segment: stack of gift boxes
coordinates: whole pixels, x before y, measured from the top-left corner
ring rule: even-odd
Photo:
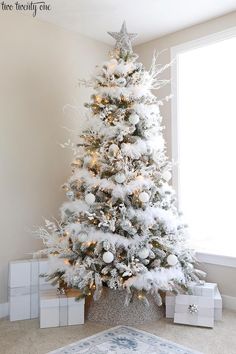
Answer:
[[[27,260],[10,262],[9,269],[9,294],[10,316],[11,321],[40,318],[40,328],[56,327],[80,324],[84,324],[84,307],[85,303],[84,299],[76,300],[78,293],[70,291],[65,294],[58,293],[57,288],[51,285],[42,275],[48,272],[48,259],[31,259]],[[189,295],[180,295],[166,294],[166,318],[173,318],[175,323],[209,327],[214,327],[214,321],[222,320],[222,299],[216,283],[204,283],[200,284],[192,284]]]
[[[180,295],[166,294],[166,318],[173,318],[175,323],[191,325],[197,326],[212,327],[214,326],[214,321],[222,320],[222,299],[216,283],[207,283],[195,284],[190,285],[190,295]]]
[[[58,293],[57,288],[50,284],[42,275],[48,272],[48,259],[31,259],[27,260],[10,262],[9,267],[9,295],[10,321],[23,320],[27,319],[40,318],[40,328],[56,327],[63,326],[80,324],[84,324],[84,299],[76,300],[78,293],[74,292],[70,292],[63,294]]]

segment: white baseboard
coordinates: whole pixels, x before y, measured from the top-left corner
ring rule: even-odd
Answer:
[[[229,296],[227,295],[222,295],[223,308],[226,308],[227,309],[236,311],[236,297]]]
[[[4,303],[0,304],[0,318],[3,318],[8,316],[9,314],[9,304],[7,303]]]

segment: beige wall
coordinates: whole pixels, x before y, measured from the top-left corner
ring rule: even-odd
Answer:
[[[171,59],[170,54],[170,48],[179,44],[199,38],[204,36],[236,26],[236,12],[231,13],[231,14],[200,24],[161,38],[157,39],[136,47],[135,51],[140,55],[140,59],[147,68],[150,64],[154,50],[162,51],[162,50],[166,49],[160,57],[160,62],[164,64],[169,63]],[[236,268],[225,267],[208,264],[203,264],[202,267],[208,274],[208,280],[214,282],[218,282],[221,292],[225,295],[236,297]],[[166,128],[165,134],[167,141],[168,154],[171,158],[171,103],[167,103],[164,107],[161,108]],[[170,92],[170,85],[168,85],[158,93],[162,98]],[[164,73],[164,77],[170,78],[170,70]]]
[[[0,152],[1,159],[0,184],[1,193],[0,236],[1,241],[0,252],[0,304],[7,301],[7,284],[8,264],[9,260],[29,258],[29,254],[42,246],[39,240],[36,240],[28,230],[43,223],[43,217],[57,216],[59,207],[64,199],[64,193],[59,188],[68,177],[70,172],[69,164],[71,159],[70,152],[60,148],[59,143],[66,141],[69,135],[61,126],[80,127],[82,120],[82,114],[77,116],[77,121],[63,115],[62,108],[67,103],[82,105],[89,97],[90,93],[88,89],[78,88],[77,82],[78,78],[87,78],[95,65],[105,59],[108,51],[108,46],[79,35],[73,34],[53,25],[41,22],[30,17],[12,14],[0,15],[0,46],[1,50],[0,63]]]

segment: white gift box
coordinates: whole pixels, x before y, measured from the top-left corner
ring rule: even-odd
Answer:
[[[222,298],[220,293],[217,287],[214,298],[214,318],[217,322],[218,321],[222,320]]]
[[[214,327],[214,297],[209,297],[190,295],[178,295],[176,298],[175,308],[174,321],[175,323],[191,325],[195,326]]]
[[[165,299],[165,306],[166,314],[166,318],[174,318],[175,308],[175,302],[176,296],[171,293],[167,293]]]
[[[191,292],[192,290],[192,295],[201,296],[210,297],[214,297],[217,288],[217,284],[216,283],[212,283],[204,282],[203,284],[199,284],[193,283],[190,287]]]
[[[53,287],[49,282],[46,282],[45,278],[38,276],[47,272],[48,266],[48,259],[30,259],[28,260],[14,261],[9,263],[9,293],[10,321],[22,320],[27,319],[37,318],[39,314],[39,291],[45,289],[49,289]]]
[[[78,295],[78,292],[69,292],[65,295],[58,295],[55,289],[50,290],[46,291],[40,293],[40,328],[58,327],[63,326],[73,325],[84,324],[84,309],[85,299],[75,300]]]
[[[208,289],[214,289],[214,296],[213,294],[214,302],[214,320],[218,321],[223,319],[222,318],[222,298],[216,284],[212,282],[212,285],[212,286],[207,285]],[[166,296],[165,302],[166,308],[166,317],[169,318],[174,318],[175,310],[176,296],[171,293],[167,293]],[[211,292],[202,292],[201,290],[201,294],[203,293],[207,294],[211,294]],[[192,291],[193,292],[195,296],[196,294],[193,288]],[[200,285],[201,289],[203,288],[203,285]],[[199,293],[199,289],[197,289],[198,294]],[[211,283],[204,283],[207,284],[211,284]],[[193,296],[191,295],[186,295],[189,296]]]

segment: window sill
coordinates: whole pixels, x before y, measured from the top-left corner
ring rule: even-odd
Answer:
[[[202,263],[206,263],[210,264],[219,265],[223,266],[236,268],[236,257],[224,256],[226,255],[220,255],[202,252],[196,252],[196,257],[198,261]]]

